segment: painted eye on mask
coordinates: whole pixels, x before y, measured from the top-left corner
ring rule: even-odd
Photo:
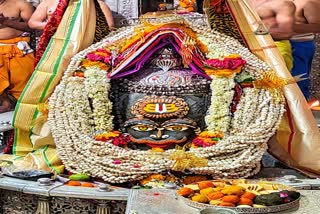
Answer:
[[[189,127],[188,126],[180,125],[171,125],[173,126],[169,126],[163,127],[167,130],[172,131],[184,131],[188,129]]]
[[[146,131],[150,131],[155,129],[154,128],[153,126],[141,125],[135,125],[131,127],[133,129],[137,131],[144,131],[142,132]]]

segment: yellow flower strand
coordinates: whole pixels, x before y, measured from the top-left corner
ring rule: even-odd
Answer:
[[[262,79],[255,80],[253,83],[255,88],[261,89],[265,89],[269,91],[276,102],[284,102],[284,97],[282,91],[283,87],[285,86],[296,82],[296,79],[293,78],[289,79],[282,78],[277,75],[273,70],[272,70],[262,73],[263,77]]]
[[[208,160],[204,158],[201,158],[197,156],[190,152],[186,152],[185,149],[186,148],[177,147],[175,152],[172,153],[170,157],[171,160],[175,160],[176,161],[172,169],[176,171],[180,171],[182,172],[186,170],[186,169],[190,169],[196,167],[203,167],[208,166]]]

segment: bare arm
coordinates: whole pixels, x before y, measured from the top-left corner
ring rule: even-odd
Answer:
[[[266,26],[269,30],[274,39],[281,39],[290,38],[293,33],[293,29],[295,9],[296,9],[294,4],[292,1],[284,0],[250,0],[250,1],[256,10],[261,19]]]
[[[28,22],[29,27],[33,29],[42,30],[43,30],[45,26],[47,23],[46,21],[47,17],[47,8],[46,1],[42,1],[39,5],[35,11],[32,15]]]
[[[1,23],[4,25],[8,27],[16,29],[22,31],[26,31],[30,30],[27,23],[31,16],[33,12],[33,6],[29,3],[25,1],[19,1],[18,0],[17,5],[20,9],[20,17],[21,17],[23,21],[18,20],[14,19],[6,19]]]
[[[294,25],[294,32],[299,33],[319,33],[320,31],[320,1],[318,0],[307,0],[303,8],[303,14],[306,19],[308,23],[309,24],[303,24],[298,23]]]
[[[111,10],[107,4],[102,0],[98,0],[99,5],[106,19],[108,25],[111,30],[114,26],[114,22]]]
[[[304,15],[307,20],[309,24],[320,24],[320,1],[318,0],[308,0],[304,7],[303,6],[303,11]]]

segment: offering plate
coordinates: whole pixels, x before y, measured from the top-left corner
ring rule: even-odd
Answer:
[[[236,212],[237,213],[245,214],[252,213],[273,213],[280,212],[296,208],[299,206],[299,203],[301,196],[295,200],[287,203],[278,205],[261,207],[262,208],[250,207],[226,207],[197,202],[196,201],[192,201],[190,198],[184,197],[176,193],[177,196],[179,200],[180,200],[188,206],[202,210],[209,208],[214,208],[212,209],[219,208],[230,209]],[[278,191],[287,190],[291,191],[295,191],[297,190],[293,188],[285,185],[267,181],[265,181],[269,184],[271,184],[278,188]],[[231,183],[236,180],[212,180],[212,182],[226,182],[230,184]],[[252,184],[252,185],[256,184],[262,181],[258,180],[247,180],[247,184]],[[190,185],[186,185],[186,187],[194,185],[198,185],[195,183]]]

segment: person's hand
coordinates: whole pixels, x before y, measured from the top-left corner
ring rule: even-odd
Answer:
[[[290,38],[293,34],[293,27],[295,20],[295,13],[296,7],[292,1],[284,0],[257,0],[252,2],[256,10],[262,21],[265,25],[274,39],[286,39]]]

